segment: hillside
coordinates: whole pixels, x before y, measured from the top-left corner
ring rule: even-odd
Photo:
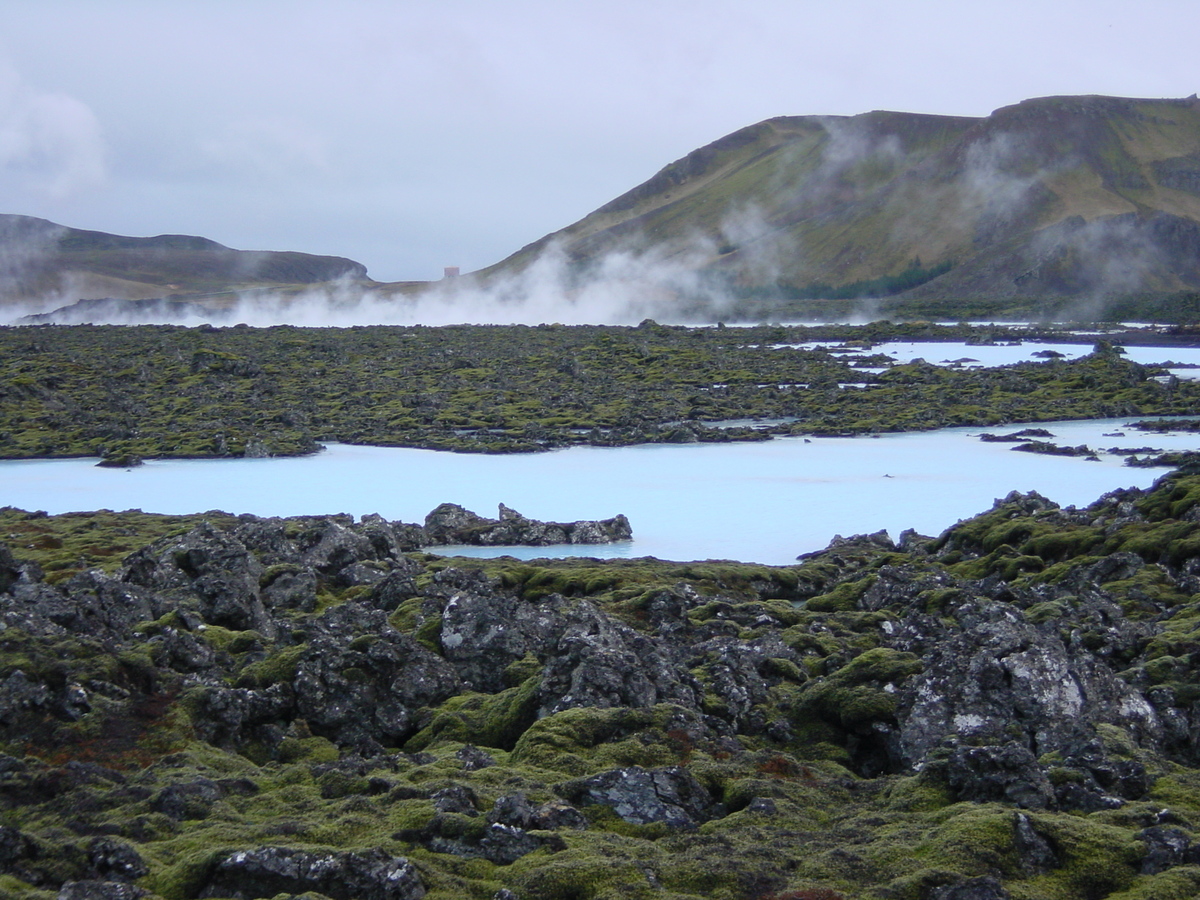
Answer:
[[[551,247],[564,255],[574,278],[585,279],[616,252],[704,273],[708,287],[728,290],[746,309],[788,301],[850,301],[863,297],[894,297],[892,308],[1017,309],[1050,305],[1094,315],[1102,299],[1143,293],[1160,296],[1200,289],[1200,101],[1079,96],[1034,99],[997,110],[985,119],[876,111],[852,117],[814,116],[776,118],[739,130],[687,155],[571,226],[543,238],[479,275],[486,279],[521,271]]]
[[[54,306],[82,299],[105,298],[140,300],[154,298],[205,299],[238,289],[308,285],[344,278],[366,279],[366,267],[349,259],[292,252],[234,250],[206,238],[181,235],[127,237],[66,227],[43,219],[17,215],[0,215],[0,303]]]

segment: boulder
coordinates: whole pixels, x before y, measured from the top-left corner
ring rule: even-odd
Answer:
[[[1142,875],[1155,875],[1179,865],[1200,865],[1200,846],[1193,846],[1188,835],[1178,828],[1155,826],[1141,830],[1135,837],[1146,845],[1146,855],[1142,858],[1141,871]]]
[[[463,688],[451,664],[387,624],[386,613],[351,601],[331,609],[309,625],[309,645],[300,658],[293,683],[297,713],[306,720],[312,731],[343,745],[377,750],[379,745],[395,745],[412,734],[419,726],[414,714],[419,708],[435,706]]]
[[[463,590],[452,593],[443,608],[440,641],[445,657],[471,689],[484,692],[496,692],[510,686],[505,682],[504,669],[530,652],[542,657],[565,626],[565,617],[560,611],[561,599],[547,598],[536,604],[518,600],[511,595],[493,590]]]
[[[935,644],[925,658],[925,671],[905,683],[897,710],[901,752],[907,764],[914,765],[949,737],[971,744],[1002,744],[1011,739],[1015,727],[1022,743],[1036,755],[1064,748],[1077,737],[1082,723],[1110,723],[1123,727],[1138,740],[1154,746],[1161,736],[1161,726],[1153,708],[1144,698],[1084,652],[1067,648],[1057,634],[1029,625],[1019,611],[1006,604],[987,601],[969,604],[955,612],[963,631]]]
[[[20,576],[20,568],[7,544],[0,542],[0,593],[7,592]]]
[[[150,802],[151,808],[177,821],[206,818],[214,803],[224,796],[224,791],[217,782],[204,778],[199,778],[189,782],[169,785],[161,790]]]
[[[333,576],[352,564],[376,558],[376,550],[368,538],[332,517],[316,521],[298,537],[296,543],[301,552],[301,559],[304,564],[313,567],[322,575]]]
[[[1028,748],[1014,741],[1002,745],[978,747],[960,746],[953,750],[947,763],[947,780],[959,799],[979,802],[998,801],[1009,802],[1026,809],[1052,809],[1056,807],[1054,790],[1047,777]]]
[[[999,881],[989,875],[959,882],[953,885],[936,888],[929,894],[929,900],[1010,900],[1010,895],[1003,887]]]
[[[395,563],[391,571],[373,585],[371,592],[367,596],[365,602],[379,609],[390,612],[406,600],[419,594],[416,578],[421,571],[421,565],[402,556]]]
[[[95,837],[88,846],[88,859],[91,870],[99,877],[109,881],[132,882],[149,873],[149,868],[138,852],[129,843],[110,837]]]
[[[641,825],[660,822],[677,829],[691,829],[717,816],[721,811],[711,796],[686,768],[678,766],[650,769],[633,766],[609,771],[557,786],[556,791],[570,801],[579,804],[598,804],[610,807],[625,821]]]
[[[255,556],[234,536],[218,530],[206,522],[181,537],[161,539],[127,557],[119,577],[122,581],[143,587],[174,602],[172,606],[195,598],[197,611],[206,622],[236,630],[256,630],[269,639],[275,637],[275,627],[264,607],[259,595],[259,582],[264,569]]]
[[[560,801],[552,801],[536,806],[531,803],[523,792],[498,797],[488,816],[489,821],[528,830],[556,830],[564,828],[582,830],[588,827],[587,819],[578,809]]]
[[[499,519],[487,519],[454,503],[443,503],[429,513],[425,520],[424,530],[430,544],[464,544],[488,546],[516,545],[543,546],[558,544],[605,544],[632,539],[632,531],[629,521],[624,515],[602,520],[584,520],[567,523],[545,522],[528,518],[503,504],[499,504]]]
[[[142,888],[123,882],[92,880],[64,882],[57,896],[57,900],[137,900],[149,896],[150,892]]]
[[[1015,817],[1013,846],[1017,854],[1020,869],[1027,878],[1046,873],[1058,867],[1062,863],[1052,841],[1040,833],[1031,819],[1023,813],[1018,813]]]
[[[540,714],[544,716],[573,707],[620,707],[647,708],[659,703],[674,703],[689,709],[698,709],[704,691],[683,664],[670,658],[668,648],[603,613],[589,602],[583,601],[569,614],[565,628],[548,655],[539,692]]]
[[[279,894],[299,894],[312,891],[336,900],[417,900],[425,896],[426,890],[415,867],[405,857],[396,857],[379,848],[360,853],[342,852],[323,853],[278,847],[262,847],[228,854],[217,862],[199,896],[254,900]]]

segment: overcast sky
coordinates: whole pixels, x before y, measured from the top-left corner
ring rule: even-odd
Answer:
[[[875,109],[978,116],[1033,96],[1088,93],[1179,98],[1200,90],[1200,5],[1193,0],[1043,0],[888,2],[865,0],[635,0],[339,0],[0,0],[0,211],[38,216],[76,227],[133,235],[196,233],[240,249],[297,250],[355,258],[378,280],[436,279],[446,264],[478,269],[583,216],[691,150],[745,125],[778,115],[851,115]]]

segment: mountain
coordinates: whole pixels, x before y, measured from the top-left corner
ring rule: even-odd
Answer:
[[[1064,306],[1144,293],[1163,296],[1200,289],[1200,101],[1193,97],[1161,100],[1089,96],[1034,98],[978,118],[876,111],[851,117],[827,116],[779,117],[741,129],[691,153],[577,222],[520,250],[479,276],[493,278],[522,271],[550,249],[578,280],[602,270],[615,254],[681,268],[732,294],[744,308],[825,300],[843,304],[861,297],[891,297],[885,308],[961,310],[978,307],[1014,310],[1047,303]]]
[[[366,267],[349,259],[292,252],[234,250],[206,238],[181,235],[127,237],[66,227],[43,219],[17,215],[0,215],[0,303],[45,305],[87,299],[143,300],[153,298],[212,300],[225,292],[261,288],[283,289],[343,279],[366,279]]]

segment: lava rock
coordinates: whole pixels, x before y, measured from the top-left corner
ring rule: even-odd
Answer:
[[[664,823],[673,828],[690,829],[715,817],[719,811],[712,797],[685,768],[675,766],[648,770],[635,766],[613,770],[558,786],[557,792],[574,803],[603,805],[611,808],[625,821],[636,824]]]
[[[1080,722],[1117,724],[1152,746],[1161,738],[1161,726],[1153,708],[1142,696],[1085,653],[1069,651],[1058,636],[1028,624],[1020,612],[1006,604],[987,601],[966,604],[955,612],[963,630],[934,646],[927,656],[925,670],[905,684],[897,710],[901,751],[908,765],[916,764],[947,738],[957,738],[966,743],[1003,743],[1010,739],[1012,726],[1020,727],[1024,743],[1039,754],[1063,748],[1076,739]]]
[[[1200,865],[1200,846],[1193,847],[1187,835],[1181,829],[1159,826],[1141,830],[1135,837],[1146,845],[1146,854],[1143,858],[1140,870],[1143,875],[1154,875],[1178,865]]]
[[[954,885],[937,888],[930,893],[929,900],[1010,900],[1010,895],[996,879],[990,876],[984,876],[963,881]]]
[[[63,884],[57,896],[57,900],[137,900],[149,896],[150,892],[142,888],[123,882],[92,880],[68,881]]]
[[[1028,877],[1046,873],[1060,866],[1059,856],[1050,840],[1039,833],[1030,818],[1019,812],[1015,817],[1013,846],[1016,851],[1022,873]]]
[[[91,869],[101,878],[110,881],[131,882],[149,873],[149,869],[138,852],[128,843],[109,837],[96,837],[90,843],[88,849],[88,858]]]
[[[582,830],[588,827],[587,819],[578,809],[560,801],[550,801],[535,807],[521,791],[514,794],[502,796],[496,800],[488,816],[489,821],[529,830],[557,830],[563,828]]]
[[[236,630],[256,630],[269,639],[275,637],[275,625],[267,614],[259,595],[259,581],[264,569],[256,557],[237,539],[206,522],[181,537],[161,539],[127,557],[120,575],[122,581],[141,586],[178,603],[197,597],[199,613],[206,622]]]
[[[414,714],[421,707],[432,707],[461,691],[461,682],[451,666],[443,659],[387,624],[386,613],[352,601],[330,609],[311,625],[309,645],[300,658],[293,683],[297,711],[313,731],[341,745],[360,746],[376,752],[380,744],[396,744],[412,734],[419,727]]]
[[[151,808],[177,821],[188,819],[202,819],[207,817],[213,806],[225,793],[217,783],[209,779],[200,778],[191,782],[169,785],[161,790],[151,801]]]
[[[218,897],[244,900],[313,891],[337,900],[417,900],[425,896],[426,891],[417,871],[407,859],[393,856],[380,849],[357,853],[342,852],[325,854],[278,847],[263,847],[231,853],[217,862],[207,883],[199,893],[200,897]]]
[[[460,785],[452,785],[434,792],[430,798],[438,812],[455,813],[473,817],[478,815],[478,796],[468,787]]]
[[[545,666],[539,692],[540,712],[543,716],[574,707],[622,707],[645,708],[664,702],[675,703],[689,709],[698,709],[703,690],[682,663],[670,658],[668,648],[601,612],[585,600],[574,609]]]
[[[959,799],[979,802],[1006,801],[1026,809],[1052,809],[1056,806],[1054,790],[1032,753],[1025,747],[1013,741],[1000,746],[971,747],[961,746],[955,748],[949,758],[947,766],[947,780]]]
[[[509,687],[505,679],[504,669],[530,652],[542,657],[565,628],[566,622],[557,599],[547,598],[536,604],[520,601],[510,595],[494,590],[464,590],[453,592],[443,608],[440,641],[445,656],[466,684],[476,691],[494,693]]]
[[[456,752],[455,757],[463,763],[463,771],[468,772],[496,765],[495,760],[489,753],[476,747],[468,745]]]

